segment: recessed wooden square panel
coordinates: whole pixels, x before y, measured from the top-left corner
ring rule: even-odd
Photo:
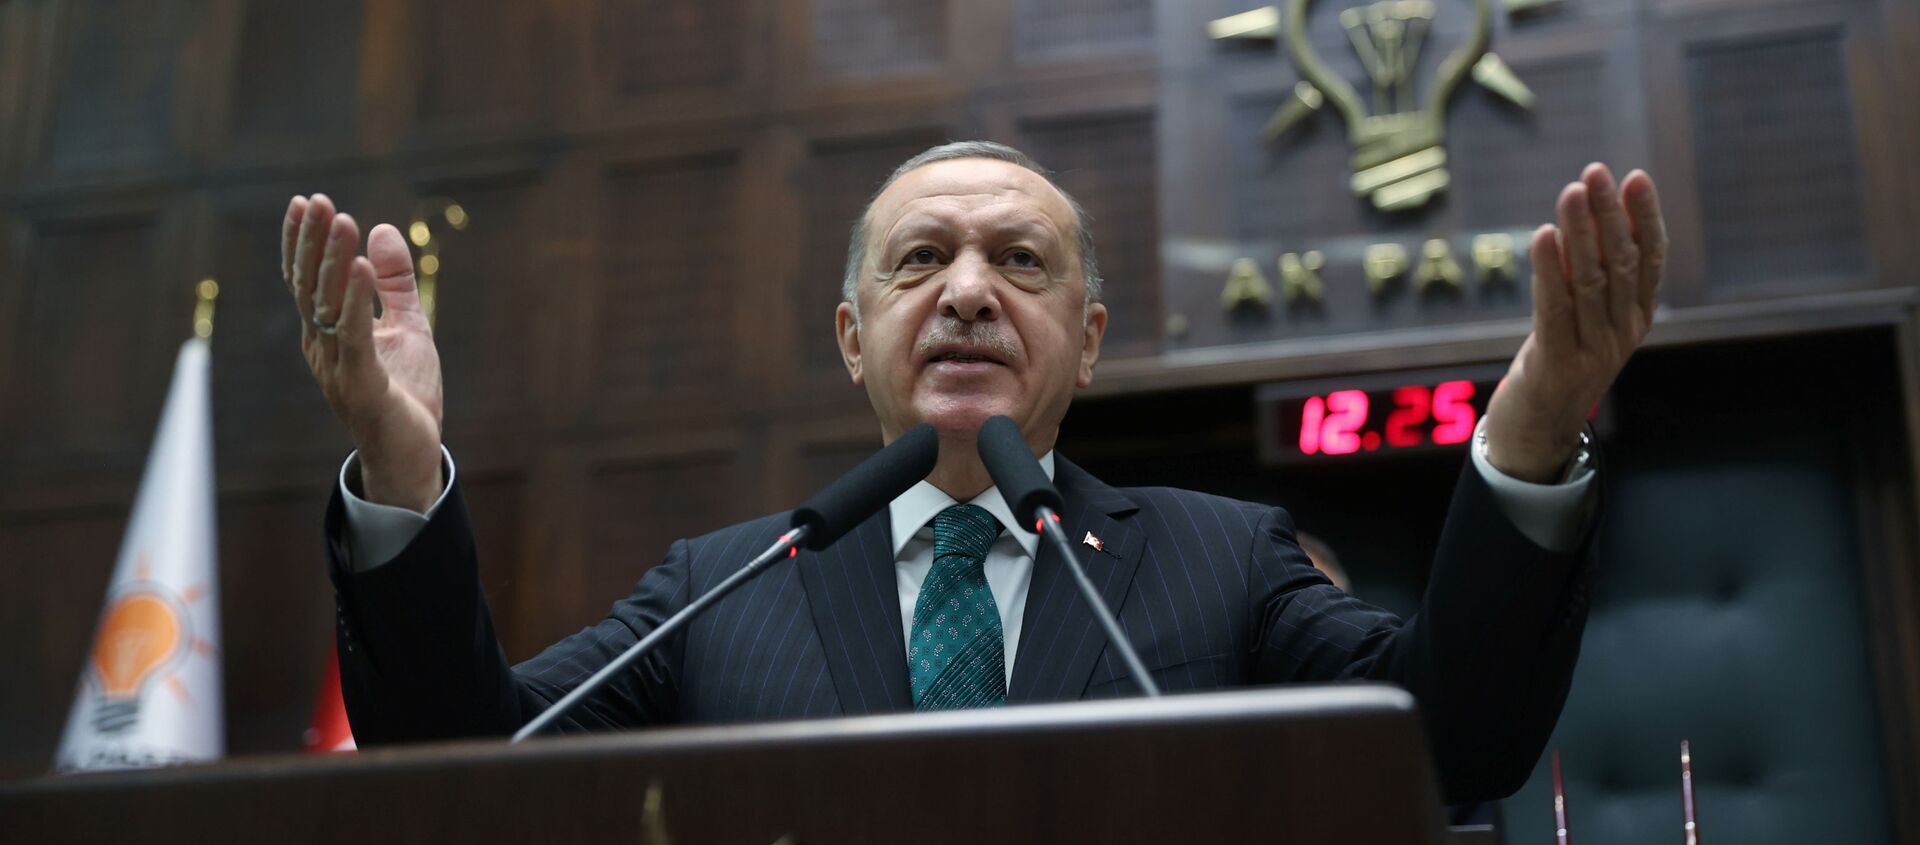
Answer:
[[[1014,40],[1017,57],[1024,62],[1053,61],[1128,53],[1146,53],[1152,49],[1154,4],[1148,0],[1016,0],[1014,10]]]
[[[806,369],[829,378],[845,373],[833,330],[834,313],[840,300],[851,228],[882,181],[900,164],[944,139],[937,131],[866,139],[842,139],[813,145],[799,179],[806,218],[806,250],[791,298],[798,327],[794,331]]]
[[[1103,299],[1111,314],[1102,353],[1110,358],[1157,353],[1161,334],[1157,169],[1154,119],[1151,113],[1118,113],[1076,118],[1058,118],[1024,124],[1021,133],[1025,150],[1044,166],[1055,171],[1055,179],[1084,206],[1091,217],[1103,283]]]
[[[350,137],[354,126],[364,4],[358,0],[312,4],[251,2],[244,9],[232,84],[231,133],[240,138],[305,136]]]
[[[942,0],[812,0],[811,64],[816,75],[823,78],[852,78],[875,77],[935,69],[946,62],[947,3]]]
[[[212,346],[212,398],[216,452],[230,469],[261,460],[344,458],[349,442],[312,375],[301,349],[302,320],[281,272],[280,224],[286,205],[277,194],[219,209],[216,213],[212,274],[221,286],[215,316],[215,342]],[[315,485],[324,485],[324,478],[314,478]]]
[[[167,296],[163,296],[167,276],[159,263],[161,228],[154,214],[39,222],[31,242],[24,296],[8,342],[15,364],[6,376],[8,413],[0,425],[10,462],[57,469],[66,480],[94,473],[113,475],[136,472],[142,464],[175,360],[175,344],[155,334],[154,312],[169,306],[179,315],[174,341],[187,338],[192,306],[191,287],[183,281]]]
[[[737,277],[739,251],[755,245],[736,229],[737,159],[729,154],[622,166],[608,172],[597,235],[604,256],[594,317],[595,405],[614,415],[648,410],[657,402],[683,403],[691,399],[720,397],[736,386],[737,340],[731,323],[733,298],[744,282]]]
[[[608,462],[596,468],[589,481],[586,556],[581,572],[559,578],[567,586],[565,594],[550,595],[547,607],[540,608],[539,619],[523,636],[547,644],[601,618],[614,602],[627,596],[643,574],[665,558],[674,540],[704,534],[747,517],[751,496],[737,486],[735,457],[729,452],[709,451],[641,460]]]
[[[532,123],[549,114],[557,91],[553,90],[558,57],[553,55],[553,7],[547,4],[505,0],[419,0],[419,58],[422,68],[418,107],[421,119],[429,125],[446,120],[458,125]]]
[[[632,99],[689,89],[725,88],[738,81],[750,32],[747,0],[600,0],[593,37],[604,73],[610,76],[618,97]]]
[[[0,686],[0,778],[43,774],[50,768],[104,601],[130,502],[66,513],[8,515],[0,518],[0,561],[7,561],[8,587],[0,592],[0,665],[8,666],[9,680]]]
[[[64,37],[58,52],[50,125],[45,135],[44,159],[57,170],[118,170],[155,164],[173,154],[175,130],[173,107],[182,44],[194,23],[197,5],[175,0],[130,3],[107,0],[85,0],[62,4]]]
[[[322,474],[297,495],[223,497],[218,512],[222,659],[229,754],[288,752],[300,749],[304,731],[311,726],[313,704],[335,636],[334,601],[325,566],[322,526],[330,478]]]
[[[1448,198],[1461,207],[1465,225],[1476,231],[1528,228],[1554,220],[1554,202],[1561,187],[1578,178],[1587,163],[1608,159],[1607,104],[1603,99],[1601,67],[1598,59],[1578,59],[1515,68],[1515,72],[1537,95],[1532,111],[1519,110],[1476,84],[1464,84],[1456,95],[1449,117],[1451,136],[1448,159],[1453,179]]]
[[[1695,46],[1687,54],[1688,90],[1695,126],[1695,156],[1709,284],[1724,289],[1794,279],[1865,275],[1868,266],[1863,231],[1859,157],[1845,66],[1838,31],[1772,35],[1746,42]]]
[[[517,662],[532,656],[548,642],[528,643],[518,636],[517,576],[520,572],[524,514],[524,477],[518,472],[460,476],[460,483],[472,523],[481,584],[487,599],[498,637],[510,660]]]
[[[537,306],[542,297],[560,296],[579,288],[542,274],[532,258],[539,235],[535,208],[537,185],[530,174],[509,179],[439,183],[431,191],[439,197],[455,201],[466,214],[467,228],[455,231],[441,215],[427,221],[439,245],[434,336],[442,366],[448,439],[457,442],[470,436],[514,430],[525,422],[533,401],[529,379]]]

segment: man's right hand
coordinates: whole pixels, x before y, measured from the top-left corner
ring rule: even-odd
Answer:
[[[367,256],[358,256],[360,231],[350,215],[338,213],[325,194],[291,199],[283,226],[283,276],[294,298],[302,322],[301,345],[309,367],[334,413],[345,423],[359,451],[364,498],[374,503],[404,507],[423,514],[442,493],[441,441],[443,408],[441,370],[428,321],[419,299],[409,249],[398,229],[383,223],[369,232]],[[374,318],[373,298],[377,292],[383,314]]]

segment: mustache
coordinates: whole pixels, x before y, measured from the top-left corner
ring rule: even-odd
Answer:
[[[945,320],[936,324],[917,341],[915,348],[916,357],[930,356],[943,346],[962,345],[980,348],[1002,361],[1011,364],[1020,359],[1018,346],[1005,334],[985,323],[970,323],[953,320]]]

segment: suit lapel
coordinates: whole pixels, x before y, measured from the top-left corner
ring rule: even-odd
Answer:
[[[848,715],[911,709],[911,701],[903,643],[903,629],[893,557],[888,509],[884,508],[820,553],[801,551],[796,561],[842,709]]]
[[[1009,704],[1078,699],[1086,688],[1092,672],[1108,643],[1105,633],[1079,593],[1066,566],[1050,543],[1043,540],[1035,561],[1008,698]],[[1119,492],[1057,455],[1055,479],[1063,498],[1062,520],[1078,558],[1107,605],[1118,615],[1144,550],[1144,538],[1133,528],[1130,516],[1139,508]],[[1101,539],[1105,550],[1097,550],[1080,540],[1089,532]]]

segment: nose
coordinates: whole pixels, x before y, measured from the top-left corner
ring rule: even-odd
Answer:
[[[983,258],[969,252],[961,255],[944,271],[945,283],[938,303],[940,312],[947,317],[964,322],[993,321],[998,319],[1001,311],[997,284],[998,276]]]

